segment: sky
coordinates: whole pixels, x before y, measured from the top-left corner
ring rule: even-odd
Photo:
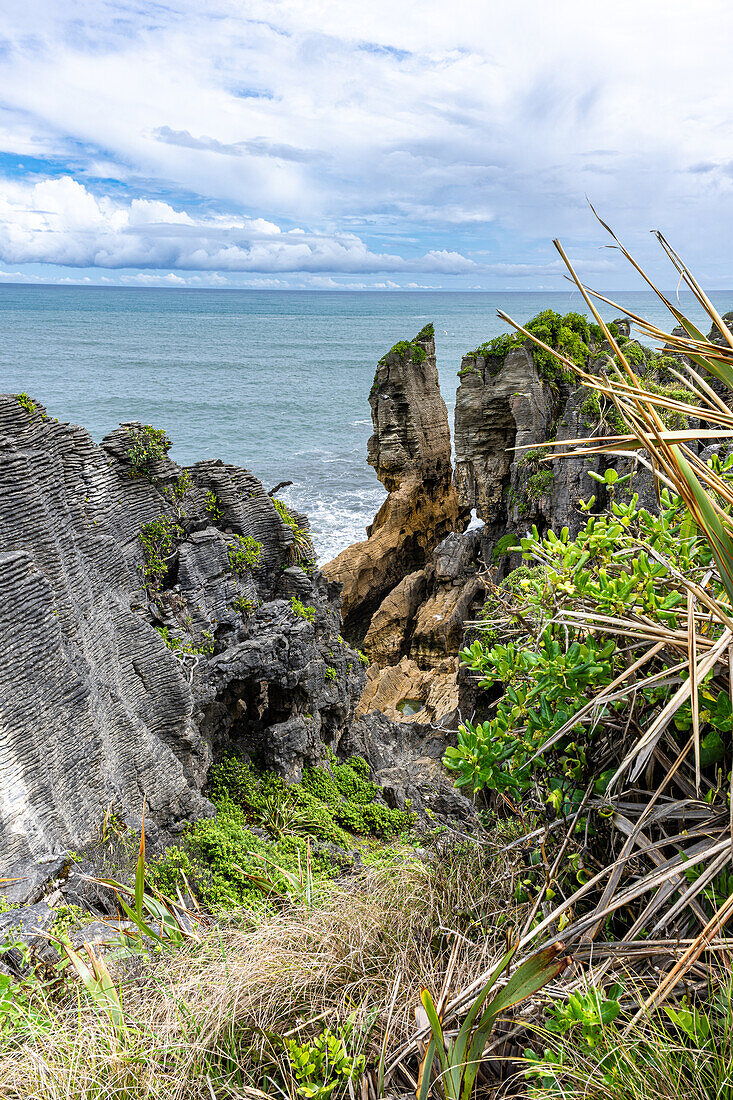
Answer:
[[[563,289],[563,268],[551,241],[558,236],[588,283],[605,290],[640,286],[592,214],[589,200],[656,279],[674,287],[675,278],[649,231],[660,228],[708,288],[733,288],[733,112],[730,17],[722,0],[671,3],[667,0],[520,0],[138,0],[13,0],[0,6],[0,282],[49,282],[161,286],[354,289]]]

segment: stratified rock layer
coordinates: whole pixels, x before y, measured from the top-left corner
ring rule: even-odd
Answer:
[[[431,325],[410,342],[398,344],[380,360],[369,399],[374,432],[368,443],[368,459],[389,494],[369,528],[367,540],[349,547],[324,568],[325,575],[342,585],[344,627],[348,638],[360,641],[366,633],[373,614],[390,591],[410,573],[423,567],[437,543],[460,523],[461,511],[452,478],[450,433],[446,407],[440,392]]]
[[[365,679],[357,657],[341,640],[336,590],[319,573],[312,578],[290,564],[293,537],[258,480],[245,469],[206,461],[190,468],[191,487],[178,511],[181,531],[160,591],[151,594],[144,581],[139,533],[144,524],[175,511],[167,492],[183,472],[168,459],[156,464],[152,478],[130,476],[128,431],[124,425],[97,447],[84,429],[49,420],[41,406],[29,413],[12,395],[0,399],[0,872],[8,873],[53,853],[79,847],[95,836],[104,815],[110,809],[133,826],[139,826],[145,803],[149,833],[181,829],[187,820],[212,811],[201,790],[214,750],[233,744],[291,778],[299,778],[304,762],[316,762],[323,750],[321,738],[335,744],[350,718]],[[259,566],[240,575],[231,571],[228,552],[238,536],[249,536],[261,545]],[[156,626],[182,641],[177,653],[167,646]],[[207,492],[217,497],[220,516],[214,521],[207,507]],[[305,618],[295,615],[289,597],[314,610]]]

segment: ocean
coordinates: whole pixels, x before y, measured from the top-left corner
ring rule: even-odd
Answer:
[[[372,430],[368,397],[377,361],[398,340],[412,338],[428,322],[434,323],[441,387],[452,421],[461,355],[507,329],[495,314],[500,307],[521,323],[545,308],[585,311],[579,294],[571,292],[358,292],[217,290],[59,286],[8,284],[0,286],[0,392],[26,392],[46,406],[51,416],[85,426],[98,441],[121,421],[138,420],[165,429],[173,441],[171,456],[181,464],[214,457],[249,468],[270,488],[284,479],[294,483],[280,494],[286,502],[309,515],[320,560],[327,561],[349,544],[360,539],[386,494],[366,460],[366,442]],[[627,308],[664,325],[668,317],[651,292],[618,293]],[[710,295],[721,312],[733,308],[733,291]],[[682,305],[694,319],[701,316],[684,296]],[[617,315],[617,310],[603,309],[607,319]]]

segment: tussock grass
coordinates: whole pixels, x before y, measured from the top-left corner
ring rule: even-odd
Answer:
[[[438,996],[456,932],[459,939],[452,982],[462,986],[504,952],[516,873],[521,869],[504,856],[491,860],[471,845],[369,871],[345,887],[333,886],[313,907],[298,906],[267,917],[243,910],[227,923],[211,925],[200,944],[187,944],[171,955],[137,956],[109,966],[119,983],[125,1023],[118,1029],[88,1001],[81,988],[57,1005],[45,1004],[51,1027],[0,1040],[0,1097],[7,1100],[106,1100],[113,1097],[140,1100],[186,1100],[253,1096],[252,1089],[275,1095],[296,1095],[279,1038],[290,1034],[301,1040],[352,1015],[369,1066],[376,1066],[388,1020],[390,1049],[407,1039],[414,1030],[414,1011],[423,984]]]

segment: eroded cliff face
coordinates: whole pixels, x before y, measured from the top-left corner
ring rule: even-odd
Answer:
[[[422,333],[414,342],[400,344],[381,360],[370,399],[374,428],[368,459],[391,494],[369,530],[370,539],[344,551],[325,571],[344,584],[345,627],[358,637],[370,662],[358,715],[380,712],[396,723],[436,723],[451,729],[472,710],[471,695],[461,687],[458,656],[468,623],[479,615],[489,591],[520,559],[507,551],[508,544],[536,524],[540,531],[568,527],[572,538],[586,519],[578,503],[595,496],[598,509],[607,506],[606,490],[591,475],[610,465],[633,477],[624,492],[639,491],[644,505],[655,507],[652,477],[631,458],[582,458],[548,462],[541,445],[549,440],[572,440],[615,432],[612,409],[602,408],[596,396],[546,353],[537,354],[533,342],[512,336],[496,338],[463,358],[455,412],[456,497],[446,488],[450,463],[447,421],[439,393],[433,341]],[[562,317],[546,310],[532,321],[541,337],[594,373],[608,368],[610,346],[577,313]],[[629,322],[618,318],[617,332],[640,362],[651,354],[629,340]],[[476,516],[467,530],[467,518],[472,510]]]
[[[347,638],[361,643],[375,612],[387,595],[409,574],[422,568],[441,539],[458,525],[462,514],[452,477],[450,432],[446,407],[440,393],[432,326],[428,326],[412,341],[399,343],[379,361],[369,399],[374,432],[368,443],[368,459],[389,494],[367,531],[368,539],[349,547],[323,569],[328,578],[342,585],[344,627]]]
[[[183,470],[167,459],[155,463],[149,477],[133,476],[128,455],[131,435],[142,426],[122,426],[97,447],[85,430],[49,419],[40,405],[28,410],[13,396],[1,396],[0,407],[0,872],[11,873],[38,859],[81,846],[96,835],[105,812],[111,810],[137,828],[145,805],[149,835],[180,830],[189,819],[212,811],[201,791],[213,753],[231,745],[294,779],[345,732],[365,680],[357,655],[342,641],[337,590],[317,570],[312,577],[293,564],[293,531],[281,518],[260,482],[249,471],[218,462],[202,462],[189,469],[190,485],[181,496]],[[140,531],[163,515],[177,528],[157,589],[145,576]],[[252,539],[253,564],[233,568],[230,553],[242,548],[240,538]]]
[[[595,496],[598,508],[606,505],[605,491],[590,474],[614,465],[620,474],[631,473],[633,482],[626,491],[638,491],[645,505],[654,507],[654,488],[648,472],[633,459],[614,460],[611,456],[548,461],[540,445],[549,440],[569,441],[616,432],[615,423],[602,419],[597,398],[590,389],[558,374],[548,380],[539,373],[529,340],[525,346],[514,347],[499,358],[472,352],[463,358],[455,412],[455,479],[462,506],[476,510],[477,516],[484,521],[482,557],[488,562],[496,559],[495,549],[500,539],[509,534],[520,535],[536,524],[540,532],[567,527],[572,538],[586,520],[578,502]],[[609,368],[608,345],[592,345],[582,363],[593,374]],[[622,337],[628,338],[629,322],[618,318],[615,323]]]

